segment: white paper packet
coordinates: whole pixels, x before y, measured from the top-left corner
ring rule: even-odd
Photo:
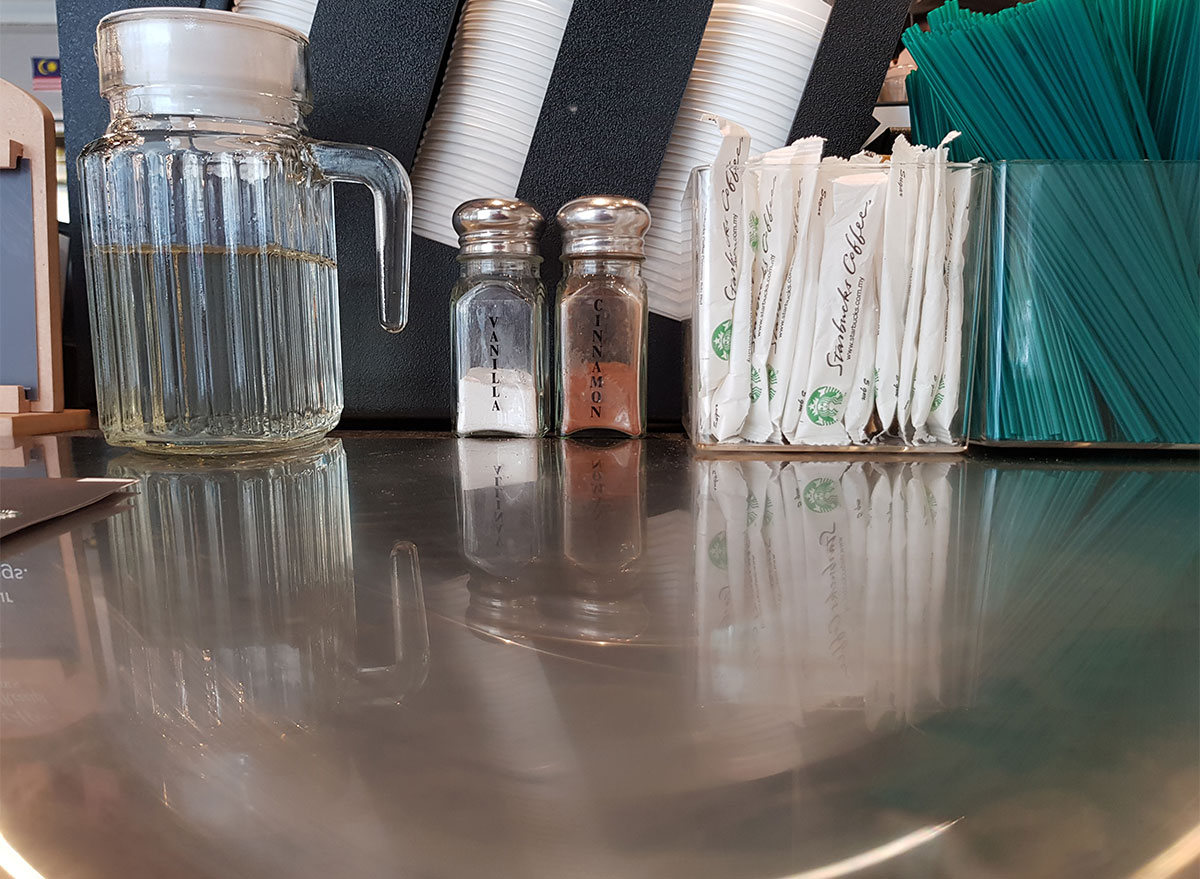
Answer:
[[[866,429],[871,416],[875,409],[875,385],[876,381],[875,352],[879,321],[878,284],[878,250],[873,267],[868,277],[868,288],[860,311],[859,352],[853,380],[847,402],[843,423],[851,443],[867,443],[869,438]]]
[[[900,357],[905,315],[914,266],[913,240],[921,177],[915,167],[926,148],[912,145],[901,135],[895,143],[890,167],[880,267],[879,306],[879,323],[875,356],[877,379],[875,391],[876,408],[885,432],[895,419],[899,384]]]
[[[896,425],[899,434],[906,437],[916,364],[917,342],[929,247],[933,201],[936,195],[934,173],[935,151],[928,150],[920,154],[916,170],[919,180],[917,206],[914,225],[909,287],[903,321],[897,383]]]
[[[768,356],[768,407],[772,428],[769,442],[778,442],[783,438],[782,423],[788,400],[788,392],[801,320],[805,273],[809,266],[814,202],[819,186],[821,163],[820,154],[824,145],[824,138],[809,138],[796,143],[809,142],[817,144],[798,157],[794,168],[795,176],[794,228],[791,260],[781,294],[774,332],[774,343]],[[775,376],[775,385],[772,394],[770,381]]]
[[[752,329],[750,410],[742,432],[743,437],[756,443],[770,440],[773,434],[770,403],[778,393],[779,377],[769,358],[776,344],[777,319],[781,296],[793,257],[798,224],[797,209],[797,192],[801,166],[819,164],[824,138],[811,137],[751,159],[747,167],[750,184],[757,192],[760,246],[756,255],[757,266]]]
[[[701,234],[696,243],[701,252],[698,256],[697,311],[695,331],[698,339],[696,373],[699,386],[695,395],[701,405],[697,417],[700,430],[705,434],[713,432],[713,404],[716,391],[728,373],[731,350],[734,302],[743,264],[742,248],[746,222],[743,212],[742,191],[744,184],[740,168],[749,157],[750,135],[744,128],[717,116],[705,115],[704,119],[720,128],[722,140],[711,167],[707,197],[702,208]]]
[[[946,331],[941,374],[927,424],[929,439],[940,444],[952,442],[950,427],[959,406],[959,394],[963,365],[963,339],[965,244],[970,224],[969,211],[974,168],[949,169],[947,186],[949,229],[946,263],[947,291]]]
[[[901,365],[897,406],[897,426],[902,437],[912,438],[911,415],[917,377],[921,320],[925,313],[924,300],[931,288],[936,290],[942,281],[941,261],[944,254],[944,240],[945,228],[941,186],[948,154],[947,145],[959,132],[950,132],[937,148],[923,152],[918,168],[922,176],[915,228],[913,251],[913,271],[906,311],[900,361]],[[934,225],[938,212],[943,216],[940,225]],[[937,282],[929,280],[932,269]]]
[[[790,365],[780,363],[781,377],[786,367],[787,383],[776,392],[783,395],[779,424],[781,433],[790,440],[803,414],[806,399],[816,316],[817,289],[820,281],[821,263],[826,225],[833,210],[833,184],[838,178],[864,172],[862,166],[878,164],[878,157],[868,153],[860,153],[848,160],[838,157],[826,157],[819,163],[806,232],[807,241],[799,237],[794,252],[791,309],[796,312],[791,319],[796,331],[787,343],[793,352]]]
[[[732,308],[728,365],[728,372],[717,387],[712,408],[713,434],[718,441],[727,441],[739,436],[749,412],[751,384],[751,340],[756,282],[760,269],[757,258],[759,247],[759,196],[753,176],[746,174],[744,169],[731,169],[730,174],[740,174],[742,215],[745,219],[744,229],[739,237],[736,261],[739,267]]]
[[[941,376],[947,327],[948,280],[946,262],[947,246],[950,233],[947,209],[948,199],[947,194],[948,150],[944,145],[937,149],[934,164],[934,186],[936,194],[931,214],[929,248],[925,277],[925,285],[921,311],[921,324],[918,332],[917,357],[909,419],[915,437],[919,440],[926,435],[925,427]],[[956,133],[951,133],[942,143],[948,143]]]
[[[803,413],[789,441],[826,445],[844,445],[850,441],[842,421],[861,350],[861,313],[874,282],[874,256],[878,247],[885,204],[887,173],[871,171],[838,177],[832,184],[833,208],[826,221],[819,279],[814,298],[815,322]]]

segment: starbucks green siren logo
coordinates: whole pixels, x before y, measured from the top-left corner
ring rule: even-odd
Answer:
[[[751,493],[747,498],[747,525],[754,525],[758,519],[759,501],[755,495]]]
[[[752,250],[756,252],[760,250],[760,216],[755,212],[751,212],[748,219],[749,229],[749,239]]]
[[[932,403],[931,410],[936,410],[944,403],[945,380],[943,376],[939,380],[936,393]]]
[[[778,379],[778,371],[773,367],[768,365],[767,369],[768,389],[768,396],[769,400],[773,400],[775,398]]]
[[[813,423],[823,427],[833,424],[839,419],[846,395],[840,390],[831,386],[823,386],[815,389],[809,397],[806,408],[808,416]]]
[[[715,329],[712,336],[712,347],[715,354],[722,360],[728,360],[730,355],[732,336],[732,320],[726,320]]]
[[[819,478],[810,481],[804,490],[803,499],[805,506],[814,513],[828,513],[838,508],[839,504],[837,485],[831,478]]]
[[[751,377],[750,398],[752,403],[756,403],[761,396],[762,392],[761,381],[761,374],[758,369],[751,367]]]
[[[708,546],[708,557],[711,563],[717,568],[721,570],[727,570],[728,566],[728,553],[726,532],[722,531],[711,540]]]

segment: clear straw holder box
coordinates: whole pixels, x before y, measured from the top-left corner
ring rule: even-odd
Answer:
[[[948,164],[940,193],[947,194],[951,181],[957,182],[955,204],[964,204],[956,242],[938,250],[902,234],[888,250],[891,276],[902,278],[903,297],[892,296],[894,318],[886,322],[897,343],[891,394],[879,393],[884,381],[871,363],[880,333],[880,293],[884,272],[882,251],[862,281],[875,294],[863,296],[868,305],[847,315],[858,337],[842,347],[858,349],[857,380],[834,382],[822,381],[812,369],[798,385],[793,377],[806,371],[794,364],[823,360],[818,324],[843,317],[817,305],[823,263],[841,252],[823,247],[827,228],[836,233],[834,222],[813,216],[809,227],[819,227],[820,242],[802,234],[791,249],[794,258],[784,266],[793,293],[780,299],[773,348],[766,372],[749,392],[767,395],[769,410],[776,394],[787,395],[775,404],[772,436],[764,440],[716,427],[720,407],[731,395],[722,391],[736,347],[724,335],[736,330],[719,299],[729,299],[728,278],[712,251],[721,248],[731,224],[722,195],[729,178],[746,179],[746,166],[730,166],[717,182],[710,166],[692,172],[683,203],[686,257],[680,273],[693,292],[693,309],[687,327],[684,423],[695,447],[700,451],[814,453],[947,454],[966,450],[979,320],[988,278],[991,170],[984,162]],[[886,163],[856,167],[854,174],[903,172],[910,184],[933,187],[933,170],[929,165]],[[907,307],[910,288],[933,320],[924,336],[934,368],[918,370],[921,310]],[[798,310],[791,320],[794,350],[790,357],[779,353],[789,308]],[[901,413],[912,414],[916,383],[924,383],[924,416],[915,424]],[[898,388],[906,366],[912,367],[908,410],[899,404]],[[859,410],[843,431],[811,429],[843,423],[856,396]],[[926,295],[936,282],[947,284],[945,302]],[[937,223],[945,236],[950,221],[932,220],[932,210],[925,214],[927,230]],[[904,330],[911,311],[909,357],[902,355]],[[825,298],[838,296],[837,283],[826,283]],[[757,437],[762,435],[761,406]],[[839,281],[834,271],[826,280]],[[737,219],[750,228],[756,223]]]
[[[996,445],[1200,448],[1200,161],[1011,161],[996,164],[991,294],[982,323],[983,338],[972,441]]]

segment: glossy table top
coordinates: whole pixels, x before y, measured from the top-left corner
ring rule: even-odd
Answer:
[[[0,452],[4,479],[38,474],[137,478],[137,494],[22,533],[4,542],[0,577],[0,866],[21,877],[756,877],[1157,877],[1195,875],[1200,847],[1200,472],[1193,457],[979,457],[909,462],[695,459],[680,436],[619,443],[457,440],[427,435],[347,434],[285,459],[181,461],[110,449],[95,435],[42,438]]]

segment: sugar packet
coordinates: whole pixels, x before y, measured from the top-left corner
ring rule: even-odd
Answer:
[[[949,229],[946,260],[947,290],[946,331],[943,349],[943,361],[937,391],[933,400],[927,426],[930,441],[949,444],[952,440],[950,428],[959,406],[959,395],[963,366],[963,336],[965,249],[970,220],[969,213],[974,167],[949,169],[947,185]]]
[[[826,227],[833,209],[833,184],[840,177],[863,172],[862,165],[878,164],[878,157],[868,153],[860,153],[848,160],[838,157],[826,157],[820,161],[807,228],[807,241],[799,237],[795,250],[792,270],[800,289],[793,289],[791,307],[796,313],[792,320],[795,330],[793,337],[785,343],[793,350],[792,362],[787,369],[787,384],[778,391],[784,395],[779,423],[782,434],[791,441],[804,412],[809,385],[808,381],[816,319],[816,305]],[[803,266],[797,265],[803,258]]]
[[[914,266],[913,236],[921,179],[916,167],[926,148],[912,145],[901,135],[894,145],[889,175],[880,266],[879,304],[879,320],[875,357],[877,379],[875,385],[876,408],[883,430],[887,431],[895,419],[899,388],[900,358],[905,316]]]
[[[842,480],[847,465],[830,462],[797,462],[790,465],[796,479],[793,497],[787,500],[800,515],[804,530],[793,537],[797,555],[792,571],[803,577],[806,630],[804,636],[806,662],[802,705],[809,710],[822,708],[860,694],[861,669],[853,662],[858,648],[850,603],[849,556],[852,551],[848,514],[844,502]]]
[[[868,729],[875,730],[885,725],[895,714],[895,668],[892,658],[894,603],[892,582],[894,565],[892,558],[891,538],[893,511],[893,490],[889,467],[878,467],[875,484],[871,490],[866,552],[867,569],[864,587],[864,700],[865,718]]]
[[[921,322],[918,332],[917,355],[909,420],[914,436],[919,440],[926,435],[925,427],[941,377],[946,329],[948,295],[946,258],[949,227],[947,220],[947,193],[948,149],[943,145],[937,149],[933,168],[935,196],[930,222],[929,254],[927,259],[923,299],[921,307]],[[948,143],[956,133],[951,133],[942,144]]]
[[[749,267],[743,253],[743,244],[747,238],[743,201],[744,182],[741,168],[749,156],[750,134],[739,125],[707,113],[702,118],[720,128],[722,139],[711,167],[706,201],[702,209],[705,219],[697,244],[701,251],[698,261],[697,312],[695,332],[698,336],[696,375],[701,411],[698,418],[702,433],[716,433],[715,426],[720,419],[714,405],[717,389],[728,374],[732,347],[734,304],[741,274],[749,274]]]
[[[751,349],[750,410],[741,434],[745,438],[757,442],[769,440],[773,432],[769,402],[778,394],[779,378],[770,357],[776,342],[776,328],[781,296],[792,259],[796,241],[798,173],[801,163],[815,166],[819,161],[824,139],[812,137],[751,159],[747,167],[748,183],[757,193],[759,247],[757,251]]]
[[[813,207],[819,184],[821,164],[820,153],[824,145],[824,138],[807,138],[818,146],[796,158],[793,244],[791,260],[781,294],[774,332],[774,341],[767,362],[768,384],[768,408],[771,421],[770,442],[779,442],[782,437],[783,419],[788,400],[788,391],[801,320],[805,273],[810,264],[810,239],[813,235]],[[775,376],[775,387],[771,387],[771,376]]]
[[[876,171],[838,177],[832,184],[833,207],[825,224],[820,273],[814,300],[815,323],[803,413],[790,439],[798,442],[826,445],[846,445],[850,440],[842,420],[861,353],[863,307],[869,300],[874,282],[874,258],[880,240],[888,174]]]
[[[712,410],[712,433],[718,441],[727,441],[739,436],[749,412],[751,383],[751,333],[754,309],[754,294],[760,267],[756,258],[760,247],[760,195],[754,185],[754,179],[746,174],[745,169],[729,166],[727,176],[739,176],[741,209],[744,225],[736,242],[738,270],[733,295],[728,357],[728,371],[716,389]]]
[[[911,417],[916,384],[921,321],[926,313],[924,301],[926,296],[937,292],[942,282],[942,260],[945,250],[945,227],[942,185],[948,154],[948,143],[958,136],[958,132],[950,132],[937,147],[922,154],[919,166],[922,176],[913,247],[913,271],[906,311],[900,361],[901,367],[898,390],[897,425],[902,436],[912,438]]]

